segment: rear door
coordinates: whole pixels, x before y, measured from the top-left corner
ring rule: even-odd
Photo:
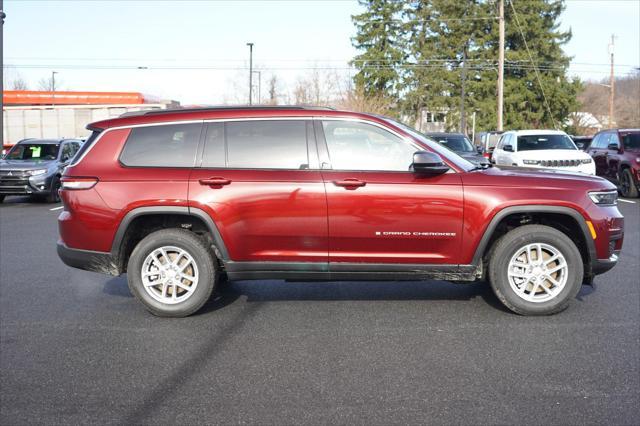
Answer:
[[[349,263],[403,264],[457,264],[461,245],[463,202],[461,179],[456,173],[447,173],[439,176],[421,177],[409,170],[414,152],[423,148],[376,123],[347,120],[316,120],[323,177],[327,194],[329,234],[329,267],[332,271],[341,266],[350,267]]]
[[[207,123],[199,167],[195,168],[190,176],[189,189],[190,206],[203,210],[213,219],[225,243],[230,259],[236,262],[315,262],[321,270],[326,267],[328,258],[328,242],[326,197],[317,157],[312,121],[303,119],[256,119]],[[254,264],[258,269],[269,266]]]

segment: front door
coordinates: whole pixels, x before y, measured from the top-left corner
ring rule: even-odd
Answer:
[[[312,123],[304,120],[261,120],[217,122],[207,124],[201,165],[191,173],[189,185],[190,206],[203,210],[212,217],[225,243],[231,262],[313,262],[326,265],[328,257],[327,207],[324,187],[318,165]],[[267,268],[275,266],[261,265]]]
[[[433,177],[420,177],[409,170],[414,152],[421,150],[419,146],[374,123],[340,120],[323,120],[316,122],[323,165],[322,173],[326,188],[328,209],[330,270],[332,263],[433,264],[445,265],[457,263],[462,241],[463,199],[461,179],[455,172]]]

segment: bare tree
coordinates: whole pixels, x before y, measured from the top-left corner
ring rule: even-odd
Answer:
[[[18,75],[17,77],[13,79],[9,85],[11,91],[12,90],[30,90],[26,81],[22,76]]]
[[[270,77],[268,81],[268,93],[269,97],[267,103],[267,104],[272,105],[278,105],[278,94],[279,80],[275,74]]]
[[[616,78],[615,85],[614,120],[617,127],[636,127],[640,126],[640,95],[640,72],[636,72],[628,76]],[[583,91],[579,96],[579,100],[582,106],[581,110],[592,114],[605,122],[608,115],[608,101],[609,95],[608,80],[604,80],[599,82],[591,81],[585,83],[585,87]]]
[[[61,90],[62,86],[62,81],[59,79],[55,79],[55,82],[52,76],[47,78],[41,78],[38,83],[38,89],[42,91],[46,91]]]

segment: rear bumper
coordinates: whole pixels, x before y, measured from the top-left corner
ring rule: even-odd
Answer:
[[[111,253],[100,252],[68,248],[62,241],[58,241],[57,246],[57,252],[62,262],[71,267],[79,269],[117,276],[121,274],[115,262]]]

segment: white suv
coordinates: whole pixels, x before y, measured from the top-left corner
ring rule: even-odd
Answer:
[[[494,151],[492,159],[495,165],[537,168],[546,168],[565,171],[579,172],[595,175],[595,165],[591,157],[585,152],[578,149],[570,137],[565,132],[554,130],[522,130],[520,131],[510,131],[503,134]]]

